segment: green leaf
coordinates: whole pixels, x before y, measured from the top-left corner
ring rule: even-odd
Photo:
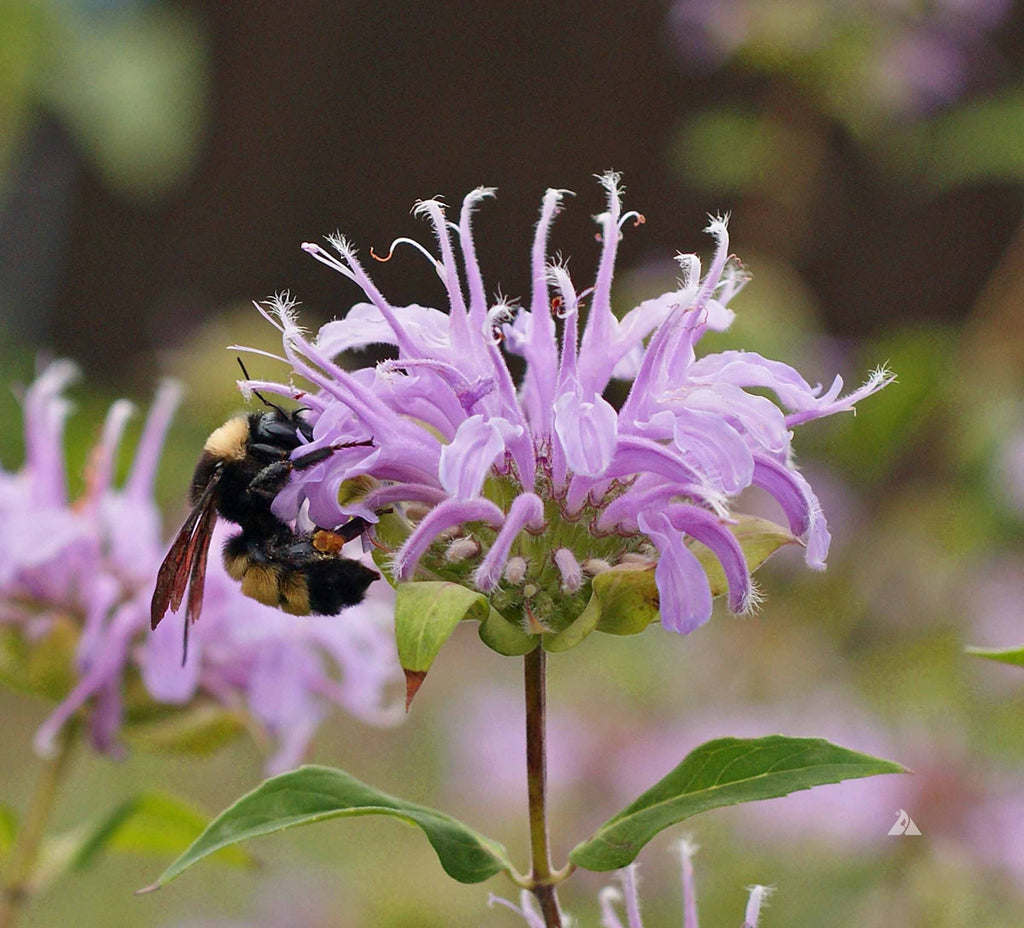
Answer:
[[[998,662],[1024,667],[1024,646],[1008,649],[983,648],[979,647],[967,647],[966,652],[975,656]]]
[[[596,575],[592,582],[593,593],[600,603],[600,616],[596,627],[599,631],[616,635],[631,635],[640,633],[660,617],[659,611],[660,607],[659,594],[652,567],[619,566]]]
[[[846,749],[821,739],[793,738],[777,735],[754,739],[721,738],[708,742],[692,751],[676,768],[617,815],[603,824],[593,836],[575,847],[569,856],[572,863],[590,870],[603,871],[621,868],[633,861],[644,846],[663,829],[709,809],[740,803],[783,796],[795,791],[849,779],[881,774],[907,772],[900,765]]]
[[[728,527],[737,540],[743,553],[748,569],[752,572],[762,565],[775,551],[787,544],[798,543],[798,539],[786,528],[768,520],[742,514],[734,516],[736,521]],[[696,541],[690,543],[690,549],[705,570],[713,596],[723,595],[728,589],[726,576],[720,562],[710,549]]]
[[[103,816],[48,839],[44,842],[33,879],[33,886],[37,890],[49,885],[65,873],[90,867],[104,852],[111,851],[133,854],[149,854],[163,856],[179,854],[201,833],[210,818],[187,801],[166,793],[154,791],[143,793],[122,803]],[[223,863],[241,867],[254,866],[254,858],[242,848],[231,847],[216,856]]]
[[[270,779],[242,798],[216,818],[190,847],[147,890],[159,888],[211,853],[249,839],[332,818],[379,814],[395,817],[423,830],[448,874],[463,884],[480,882],[501,871],[512,869],[503,847],[443,813],[387,795],[340,770],[320,766],[308,765]]]
[[[488,615],[480,624],[479,635],[484,644],[496,652],[505,656],[519,656],[527,654],[537,646],[537,637],[526,633],[516,624],[511,622],[495,609],[490,608]]]
[[[142,853],[160,855],[179,853],[195,840],[208,824],[211,817],[186,800],[167,793],[154,791],[141,794],[124,803],[109,816],[109,828],[106,835],[97,834],[97,838],[103,838],[111,850],[135,854]],[[242,867],[254,865],[254,858],[241,848],[228,848],[217,857],[223,863]],[[105,843],[94,839],[83,847],[74,865],[78,868],[89,867]]]

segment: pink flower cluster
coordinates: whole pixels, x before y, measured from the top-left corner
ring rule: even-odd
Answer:
[[[101,751],[115,751],[126,710],[126,680],[137,674],[151,703],[184,708],[204,698],[251,717],[276,743],[267,769],[276,773],[299,763],[320,722],[335,705],[372,724],[394,724],[402,717],[401,702],[395,699],[401,678],[391,627],[392,602],[386,584],[340,620],[297,619],[245,598],[225,572],[216,550],[210,560],[202,620],[195,626],[187,665],[181,667],[181,627],[168,620],[153,635],[149,631],[149,605],[165,546],[152,490],[166,432],[179,400],[180,388],[170,383],[161,386],[149,414],[126,481],[117,487],[114,480],[116,454],[133,407],[125,400],[114,403],[89,459],[86,490],[80,499],[69,499],[63,436],[71,406],[64,392],[77,373],[73,364],[61,360],[48,366],[24,393],[25,462],[19,471],[0,470],[0,624],[18,632],[29,645],[44,641],[57,624],[71,622],[78,634],[73,657],[75,682],[37,734],[35,748],[44,755],[53,749],[55,738],[72,717],[87,716],[92,743]]]

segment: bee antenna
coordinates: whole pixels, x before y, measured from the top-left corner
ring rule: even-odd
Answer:
[[[265,405],[276,410],[287,418],[288,414],[278,405],[267,400],[265,396],[260,392],[252,389],[252,393]],[[236,356],[236,359],[246,380],[252,380],[240,356]]]

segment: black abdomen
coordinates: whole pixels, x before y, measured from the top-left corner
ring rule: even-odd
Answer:
[[[370,584],[381,577],[378,573],[356,560],[334,555],[310,565],[307,579],[310,613],[318,615],[335,615],[347,607],[355,605],[362,601]]]
[[[244,595],[296,615],[335,615],[345,608],[361,602],[370,583],[379,578],[379,574],[358,561],[319,549],[314,544],[315,533],[295,534],[282,525],[281,530],[268,533],[246,530],[227,539],[223,552],[225,566],[230,576],[241,583]]]

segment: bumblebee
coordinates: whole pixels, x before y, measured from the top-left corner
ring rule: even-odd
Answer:
[[[292,460],[290,454],[313,435],[300,410],[288,412],[255,394],[270,410],[235,417],[209,435],[189,486],[191,510],[160,567],[151,606],[151,628],[156,628],[168,610],[177,612],[188,591],[184,631],[183,664],[187,658],[188,630],[201,611],[208,553],[217,516],[237,524],[241,530],[227,539],[223,548],[224,565],[232,578],[241,582],[242,594],[295,615],[333,615],[362,601],[367,587],[381,575],[360,562],[340,555],[342,545],[364,533],[369,524],[357,517],[333,531],[319,527],[299,533],[272,513],[271,504],[293,470],[307,468],[324,460],[340,448],[373,444],[369,441],[319,448]]]

